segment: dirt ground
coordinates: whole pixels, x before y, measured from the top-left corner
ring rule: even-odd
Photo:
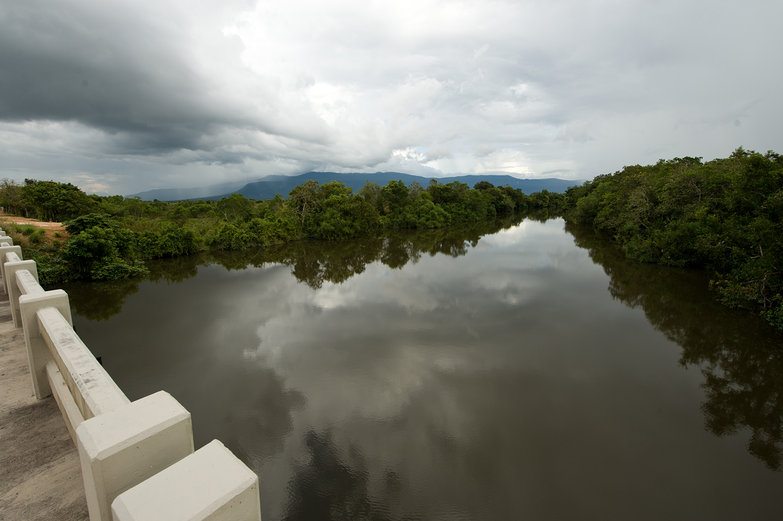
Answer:
[[[45,234],[50,240],[54,237],[53,233],[58,232],[65,236],[65,229],[62,223],[58,222],[51,222],[39,221],[34,219],[18,216],[4,214],[0,214],[0,223],[5,222],[9,222],[17,224],[25,224],[34,226],[45,230]]]

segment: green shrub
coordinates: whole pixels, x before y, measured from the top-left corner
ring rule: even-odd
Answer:
[[[16,232],[21,234],[25,236],[30,236],[39,229],[31,225],[19,224],[14,224],[13,227]]]
[[[34,244],[39,244],[44,241],[43,240],[45,236],[45,230],[41,229],[38,229],[31,234],[30,234],[29,238],[31,243]]]

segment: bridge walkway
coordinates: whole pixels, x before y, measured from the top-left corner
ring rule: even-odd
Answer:
[[[7,297],[0,284],[0,521],[88,521],[88,514],[77,449],[69,434],[54,398],[50,397],[40,401],[35,398],[27,363],[27,355],[22,329],[14,329]]]

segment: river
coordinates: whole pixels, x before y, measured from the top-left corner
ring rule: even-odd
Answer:
[[[184,258],[154,263],[150,279],[112,284],[68,285],[76,330],[132,400],[164,388],[192,412],[196,447],[218,437],[260,476],[263,520],[587,520],[783,520],[783,473],[781,469],[783,406],[783,336],[749,313],[726,309],[713,301],[704,274],[629,262],[604,241],[555,219],[544,222],[529,220],[462,232],[433,232],[338,243],[303,242],[265,251]]]

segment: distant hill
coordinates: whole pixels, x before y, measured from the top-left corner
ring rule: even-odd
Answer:
[[[241,181],[229,182],[210,185],[201,187],[181,188],[168,188],[154,189],[126,196],[129,198],[138,197],[143,200],[148,201],[158,200],[163,201],[176,201],[190,199],[210,198],[217,194],[232,193],[246,185],[250,181],[246,179]]]
[[[400,180],[409,185],[417,182],[426,188],[432,178],[394,172],[363,173],[347,174],[328,172],[310,172],[308,173],[289,177],[275,176],[274,179],[266,178],[247,184],[236,192],[248,198],[261,200],[274,198],[277,193],[286,197],[294,187],[298,186],[311,179],[321,184],[333,181],[339,181],[351,188],[356,192],[368,182],[374,182],[380,186],[384,186],[393,180]],[[437,178],[438,182],[445,184],[454,181],[459,181],[467,184],[471,187],[481,181],[487,181],[496,186],[509,186],[520,189],[527,194],[545,189],[554,192],[564,192],[568,187],[580,184],[580,182],[552,178],[544,179],[521,179],[506,175],[467,175],[441,178]]]
[[[425,188],[433,178],[395,172],[356,173],[309,172],[304,174],[293,176],[271,175],[243,185],[230,184],[214,185],[210,187],[183,189],[163,189],[146,191],[134,195],[146,200],[218,199],[237,192],[247,198],[261,200],[274,198],[277,193],[286,198],[292,189],[309,180],[314,180],[321,184],[338,180],[356,192],[368,182],[373,182],[383,187],[393,180],[400,180],[410,186],[416,181]],[[472,187],[480,181],[487,181],[496,186],[508,186],[519,189],[528,194],[546,189],[551,192],[562,193],[569,187],[581,184],[580,181],[566,180],[554,178],[536,179],[521,179],[506,175],[467,175],[436,178],[438,182],[445,184],[454,181],[460,181]]]

